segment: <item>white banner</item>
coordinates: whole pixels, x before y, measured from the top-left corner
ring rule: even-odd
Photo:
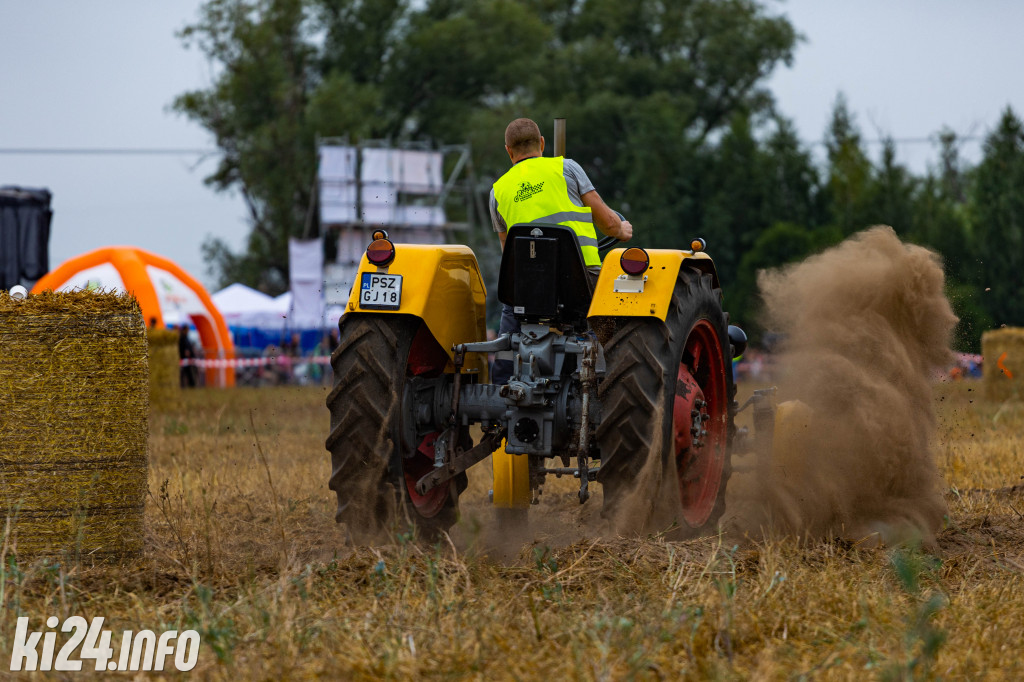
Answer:
[[[439,152],[412,150],[402,150],[396,152],[395,175],[399,191],[411,193],[436,195],[442,191],[442,173],[443,155]]]
[[[446,221],[445,212],[441,207],[416,205],[417,199],[402,198],[404,205],[399,205],[400,193],[437,197],[443,190],[443,153],[435,151],[415,150],[398,150],[390,148],[364,148],[360,151],[350,146],[320,146],[318,181],[321,224],[336,225],[362,221],[370,225],[442,226]],[[361,165],[357,165],[357,156],[361,153]],[[361,205],[361,213],[357,211],[357,198]]]
[[[396,223],[396,211],[398,199],[398,192],[394,187],[380,183],[365,183],[361,191],[363,220],[370,225],[389,225]]]
[[[306,241],[289,238],[289,274],[292,297],[291,309],[288,317],[291,328],[316,328],[322,326],[323,314],[322,286],[323,278],[323,248],[320,240],[310,240]]]
[[[357,221],[356,208],[356,172],[357,148],[348,146],[324,146],[319,149],[319,166],[318,171],[320,212],[321,222],[325,224],[347,223]]]

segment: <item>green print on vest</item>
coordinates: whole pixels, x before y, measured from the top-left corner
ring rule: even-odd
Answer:
[[[535,194],[542,191],[545,182],[541,182],[535,185],[530,183],[529,181],[525,181],[520,184],[517,194],[514,199],[515,202],[524,201],[530,199]]]

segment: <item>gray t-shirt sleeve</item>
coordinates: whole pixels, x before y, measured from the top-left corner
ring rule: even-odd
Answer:
[[[497,203],[494,192],[493,187],[491,188],[489,199],[489,209],[493,228],[495,232],[502,233],[507,232],[507,226],[504,220],[497,210]]]
[[[565,178],[569,197],[576,206],[584,207],[581,196],[586,193],[596,189],[585,172],[577,162],[566,157],[563,164],[563,174]]]

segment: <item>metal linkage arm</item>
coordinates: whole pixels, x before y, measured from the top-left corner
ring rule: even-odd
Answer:
[[[447,482],[470,467],[486,458],[498,447],[505,433],[504,428],[490,433],[486,433],[480,443],[470,449],[457,454],[449,460],[447,467],[434,468],[431,472],[419,479],[416,485],[417,492],[422,495]]]
[[[512,349],[510,334],[503,334],[502,336],[490,341],[459,344],[454,347],[454,351],[484,353],[494,353],[504,351],[508,351]]]

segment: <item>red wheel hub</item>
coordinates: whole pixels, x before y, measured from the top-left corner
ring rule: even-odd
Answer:
[[[416,490],[416,485],[420,478],[428,474],[433,469],[434,461],[434,443],[439,433],[434,433],[426,435],[413,455],[403,461],[404,476],[409,497],[416,511],[424,518],[429,518],[436,515],[442,510],[449,495],[449,487],[446,483],[430,490],[425,494],[421,496]]]
[[[687,524],[695,528],[703,526],[709,519],[719,495],[726,454],[727,434],[727,395],[726,368],[714,327],[706,320],[699,320],[689,335],[677,373],[676,390],[673,405],[673,426],[675,458],[683,517]]]
[[[449,485],[440,485],[421,496],[416,490],[416,483],[433,469],[435,455],[434,443],[441,432],[435,432],[425,436],[413,453],[403,458],[403,472],[409,498],[418,514],[426,519],[435,516],[444,508],[449,496]],[[441,375],[449,361],[448,355],[434,339],[426,325],[422,324],[413,340],[407,363],[407,376],[421,376],[432,377]]]

